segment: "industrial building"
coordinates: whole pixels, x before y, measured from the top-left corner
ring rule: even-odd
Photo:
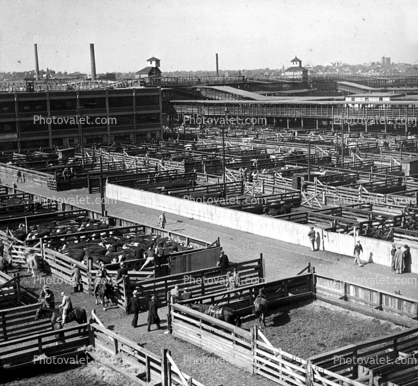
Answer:
[[[57,146],[69,147],[78,145],[82,140],[84,144],[110,144],[114,142],[131,142],[144,140],[158,139],[162,138],[161,113],[161,92],[159,88],[150,87],[148,88],[104,89],[90,90],[30,92],[0,93],[0,151],[37,149],[41,147],[46,148]]]

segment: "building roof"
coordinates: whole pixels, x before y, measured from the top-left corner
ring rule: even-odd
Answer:
[[[148,66],[142,69],[137,72],[136,71],[136,75],[148,74],[146,75],[148,75],[152,73],[156,73],[161,74],[161,70],[159,68],[151,66]]]
[[[294,66],[288,68],[284,71],[287,72],[298,72],[307,71],[304,67]]]
[[[153,57],[149,59],[146,60],[149,61],[160,61],[160,59]]]
[[[361,89],[359,90],[372,91],[377,91],[381,90],[379,88],[375,88],[352,82],[342,81],[337,81],[337,83],[343,85],[351,87]]]
[[[397,97],[405,95],[403,94],[397,94],[385,92],[372,92],[370,93],[365,93],[353,94],[346,96],[346,98],[357,97]]]
[[[301,60],[297,58],[297,56],[295,56],[295,58],[290,62],[303,62]]]

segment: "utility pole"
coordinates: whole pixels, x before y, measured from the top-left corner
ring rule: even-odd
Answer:
[[[222,156],[223,174],[224,193],[225,196],[226,190],[225,184],[226,182],[226,174],[225,155],[225,128],[223,125],[222,130]]]
[[[105,208],[104,195],[103,176],[103,168],[102,157],[102,153],[100,150],[100,190],[101,208],[101,215],[104,216],[105,216]]]
[[[311,170],[310,165],[311,147],[311,143],[309,138],[308,143],[308,182],[310,182],[310,174]]]
[[[84,149],[84,145],[83,141],[84,139],[83,130],[83,126],[81,122],[82,114],[82,108],[80,107],[78,107],[78,123],[80,142],[80,149],[82,156],[82,163],[84,166],[85,162]]]

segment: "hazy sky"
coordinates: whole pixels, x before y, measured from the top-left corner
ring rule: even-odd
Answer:
[[[34,69],[34,43],[38,43],[40,69],[52,68],[56,70],[90,72],[89,43],[95,43],[97,72],[137,71],[147,65],[146,60],[153,56],[160,58],[162,71],[188,70],[215,70],[215,53],[219,54],[220,69],[236,70],[260,68],[279,68],[290,65],[290,61],[296,55],[306,64],[323,64],[340,61],[354,64],[380,60],[382,56],[390,56],[394,62],[418,63],[418,2],[414,0],[365,0],[357,1],[343,0],[90,0],[0,0],[0,71],[21,71]]]

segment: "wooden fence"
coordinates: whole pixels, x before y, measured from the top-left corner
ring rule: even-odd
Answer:
[[[321,386],[341,384],[341,380],[350,385],[380,385],[384,384],[409,385],[415,384],[418,377],[418,359],[417,355],[418,345],[418,328],[416,328],[386,337],[374,339],[340,348],[327,353],[317,355],[310,358],[313,376],[313,384]]]
[[[177,285],[180,291],[187,288],[191,294],[193,299],[199,298],[202,296],[226,291],[226,283],[225,274],[222,274],[219,267],[213,267],[184,273],[146,280],[139,282],[134,279],[135,273],[129,274],[130,282],[129,291],[125,291],[130,294],[135,287],[139,291],[139,296],[148,299],[153,293],[157,297],[160,305],[167,305],[167,293]],[[245,262],[230,264],[229,272],[235,267],[240,275],[241,283],[246,284],[250,284],[259,283],[264,281],[264,276],[263,259],[261,254],[259,259],[250,260]]]
[[[36,310],[40,308],[41,304],[39,303],[2,310],[0,310],[0,341],[5,341],[12,340],[34,334],[51,330],[51,323],[49,318],[35,320],[35,316]]]
[[[345,308],[395,323],[401,325],[412,327],[418,327],[418,301],[387,292],[374,289],[369,287],[315,274],[315,297],[320,300]]]
[[[41,358],[67,354],[79,350],[80,348],[89,344],[89,324],[82,324],[60,330],[60,334],[63,334],[63,337],[59,336],[56,331],[44,332],[40,334],[34,334],[12,340],[5,341],[0,343],[0,367],[3,371],[7,369],[10,370],[28,364],[43,363]],[[66,341],[63,344],[63,339]]]
[[[172,330],[174,336],[200,347],[249,372],[261,375],[280,384],[304,386],[307,379],[307,362],[278,348],[273,347],[255,326],[249,332],[191,309],[179,304],[175,304],[171,306],[172,314]]]
[[[12,277],[0,271],[0,309],[3,309],[8,306],[16,306],[20,304],[21,300],[21,295],[20,278],[19,274],[16,274]]]
[[[98,323],[94,323],[90,325],[91,331],[91,342],[95,347],[108,353],[112,356],[118,355],[125,361],[140,369],[138,374],[131,374],[124,372],[122,373],[134,382],[145,386],[151,384],[158,384],[162,386],[180,385],[183,386],[204,386],[201,383],[181,371],[175,363],[168,350],[163,349],[161,357],[145,349],[131,340],[113,332]],[[114,366],[109,366],[110,361],[106,361],[102,364],[112,368]],[[93,353],[93,358],[100,360]],[[118,371],[115,367],[114,370]]]

